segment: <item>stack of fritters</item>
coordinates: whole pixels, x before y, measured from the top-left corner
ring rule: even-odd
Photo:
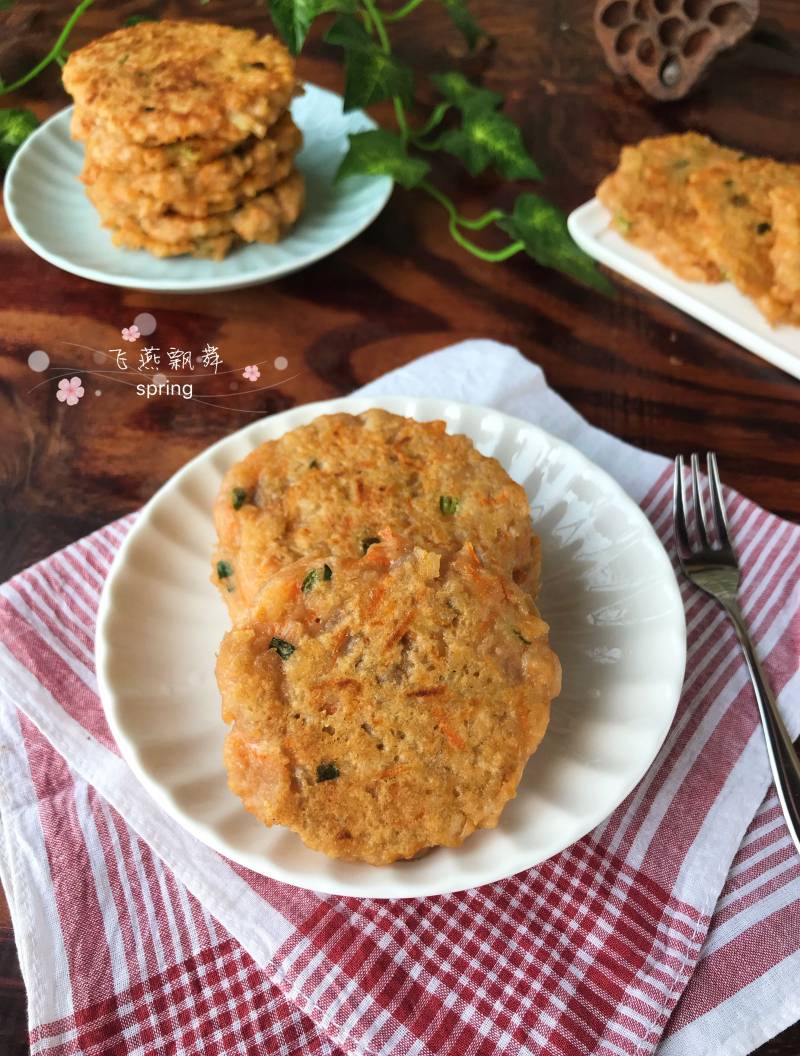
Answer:
[[[105,226],[112,230],[115,244],[165,257],[184,254],[221,259],[238,241],[275,243],[296,222],[303,205],[304,190],[302,176],[294,168],[294,160],[303,140],[287,109],[298,88],[293,61],[284,47],[272,37],[257,38],[255,32],[200,22],[143,22],[102,37],[71,55],[63,71],[64,85],[75,100],[72,135],[85,142],[85,163],[81,178]]]
[[[224,751],[230,786],[263,823],[290,826],[309,846],[335,857],[381,864],[416,855],[435,845],[458,846],[474,829],[496,825],[548,723],[550,702],[560,688],[560,668],[534,601],[539,572],[539,545],[532,530],[527,496],[495,460],[480,455],[466,437],[446,434],[444,422],[418,423],[377,409],[360,414],[324,416],[254,450],[226,474],[214,509],[219,542],[211,572],[235,623],[223,640],[217,668],[225,721],[233,724]]]
[[[708,282],[731,281],[753,300],[770,323],[800,324],[800,166],[784,164],[765,158],[755,158],[724,148],[696,132],[642,140],[638,145],[623,148],[619,167],[598,186],[597,197],[613,213],[613,224],[625,237],[653,253],[659,260],[686,280]]]

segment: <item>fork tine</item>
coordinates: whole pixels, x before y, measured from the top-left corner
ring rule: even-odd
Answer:
[[[710,548],[708,529],[699,482],[699,456],[695,452],[691,456],[691,470],[693,502],[696,522],[701,544],[704,548]]]
[[[675,459],[673,494],[673,523],[678,545],[678,556],[682,563],[682,551],[688,553],[690,548],[685,516],[685,503],[683,482],[684,468],[683,455],[678,455]]]
[[[724,501],[715,452],[708,452],[706,458],[708,476],[717,535],[722,545],[727,548],[731,547],[726,511]]]

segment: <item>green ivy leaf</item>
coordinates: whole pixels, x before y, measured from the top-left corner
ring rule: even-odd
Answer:
[[[377,48],[369,50],[355,50],[346,54],[345,65],[345,84],[344,111],[365,107],[382,100],[398,96],[408,105],[413,93],[413,76],[410,69],[391,56],[387,56]]]
[[[355,0],[268,0],[271,17],[279,34],[293,55],[299,54],[312,24],[319,15],[329,12],[353,12],[355,8]]]
[[[134,26],[143,22],[154,22],[159,20],[156,16],[145,14],[134,14],[125,19],[123,25],[126,27]]]
[[[443,133],[439,140],[440,147],[459,158],[473,177],[482,172],[490,165],[494,165],[501,174],[508,179],[542,179],[542,173],[525,147],[520,128],[506,115],[479,105],[465,108],[461,128]]]
[[[349,134],[349,150],[342,162],[336,175],[337,181],[355,175],[386,175],[407,189],[417,186],[431,168],[424,160],[409,156],[405,144],[401,138],[382,129]]]
[[[346,111],[366,106],[398,95],[406,104],[410,103],[413,93],[413,76],[411,70],[393,56],[385,54],[356,19],[349,15],[342,15],[334,24],[326,35],[326,41],[345,48],[345,84],[344,107]]]
[[[455,26],[463,36],[470,51],[474,50],[479,40],[486,35],[475,20],[468,6],[467,0],[441,0]]]
[[[542,179],[542,174],[525,147],[520,129],[511,118],[497,110],[503,101],[502,95],[473,84],[460,73],[452,72],[433,76],[432,81],[446,100],[462,111],[462,128],[445,132],[437,142],[440,147],[461,159],[472,175],[478,175],[492,163],[507,179]]]
[[[345,48],[349,47],[368,48],[376,46],[372,38],[359,20],[349,14],[345,14],[337,18],[326,34],[324,39],[328,42]]]
[[[15,2],[15,0],[0,0],[0,11],[7,10],[11,8]]]
[[[594,260],[576,245],[568,231],[566,216],[559,208],[537,195],[527,192],[519,196],[515,203],[513,213],[498,222],[498,226],[513,238],[522,241],[526,252],[540,264],[556,269],[608,295],[614,294],[614,286],[597,270]]]
[[[16,151],[38,126],[39,122],[36,116],[28,109],[0,109],[0,170],[5,170]]]
[[[472,84],[466,77],[457,72],[449,72],[444,74],[432,75],[431,80],[446,100],[462,110],[477,111],[481,109],[495,110],[503,103],[503,95]]]

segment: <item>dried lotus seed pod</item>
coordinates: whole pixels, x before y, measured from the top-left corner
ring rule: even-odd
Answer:
[[[594,26],[609,66],[617,74],[631,76],[651,96],[660,100],[681,99],[691,90],[719,52],[732,47],[751,31],[759,14],[759,0],[599,0],[595,9]]]

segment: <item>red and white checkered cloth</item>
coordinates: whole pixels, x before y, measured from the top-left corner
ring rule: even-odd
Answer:
[[[774,795],[751,691],[732,631],[715,605],[683,581],[689,641],[686,684],[674,726],[650,771],[626,801],[595,831],[543,865],[496,884],[456,895],[389,902],[318,895],[268,880],[222,858],[187,835],[151,801],[120,758],[97,698],[93,662],[94,621],[101,587],[114,553],[132,520],[128,517],[59,552],[0,587],[0,872],[10,905],[29,999],[32,1052],[81,1056],[264,1053],[491,1056],[510,1054],[629,1056],[731,1056],[749,1051],[800,1016],[800,860],[789,842]],[[495,406],[563,436],[615,475],[643,507],[670,550],[670,467],[591,428],[547,387],[540,372],[503,345],[469,342],[419,360],[374,384],[371,391],[435,395]],[[790,730],[800,730],[800,531],[730,492],[731,526],[743,567],[743,607]]]

